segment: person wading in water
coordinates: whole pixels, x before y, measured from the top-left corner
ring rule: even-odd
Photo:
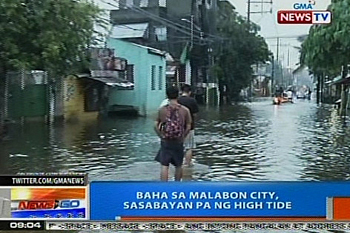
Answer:
[[[186,151],[185,158],[185,165],[191,166],[193,165],[192,161],[193,155],[193,151],[196,147],[194,132],[195,125],[194,120],[195,122],[196,115],[199,111],[198,105],[196,100],[195,99],[191,97],[192,89],[191,91],[191,86],[187,84],[185,84],[182,88],[182,96],[179,97],[178,102],[182,105],[188,108],[190,112],[192,120],[191,129],[184,142],[184,146]]]
[[[161,164],[161,181],[168,181],[169,171],[169,166],[171,162],[175,167],[175,181],[181,181],[182,177],[182,167],[184,156],[184,139],[188,134],[191,128],[192,119],[191,118],[190,112],[186,107],[179,104],[177,99],[179,94],[178,89],[174,87],[169,87],[166,91],[167,96],[169,100],[169,104],[162,107],[158,110],[158,114],[157,118],[155,122],[155,130],[158,135],[161,139],[161,146],[159,151],[155,159],[157,161]]]

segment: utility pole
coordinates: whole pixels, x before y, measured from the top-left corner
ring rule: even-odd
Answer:
[[[270,11],[263,11],[263,4],[266,3],[271,4],[272,6],[273,2],[272,0],[268,1],[254,1],[248,0],[248,15],[247,13],[248,23],[250,19],[250,14],[259,13],[261,14],[266,13],[272,13],[272,7]],[[261,11],[253,12],[251,12],[250,8],[250,4],[252,3],[256,3],[261,4]]]
[[[248,0],[248,5],[247,16],[247,20],[249,24],[250,22],[250,17],[251,11],[250,10],[251,0]]]
[[[275,63],[274,56],[272,53],[272,60],[271,58],[272,62],[271,60],[272,64],[271,79],[271,93],[269,94],[274,94],[274,85],[275,69]]]
[[[278,70],[280,70],[279,61],[279,53],[280,39],[279,37],[275,38],[277,39],[277,45],[276,54],[276,58],[277,66]]]
[[[287,66],[288,76],[287,85],[290,85],[290,47],[288,43],[287,54]]]
[[[268,3],[272,5],[273,1],[272,3],[273,0],[267,1],[257,1],[247,0],[247,21],[249,28],[250,31],[250,17],[252,13],[262,13],[260,14],[267,13],[272,13],[272,10],[270,11],[251,12],[251,3],[260,3],[258,4]],[[253,95],[252,91],[253,79],[250,84],[250,89],[249,87],[250,91],[249,91],[250,93],[250,97],[252,100]],[[263,10],[263,5],[262,8]]]
[[[191,51],[193,47],[194,30],[194,16],[192,13],[191,18]]]
[[[250,10],[251,0],[248,0],[247,15],[247,19],[249,30],[250,32],[250,16],[251,12]],[[252,101],[253,95],[252,90],[253,92],[252,88],[253,82],[254,77],[253,77],[250,83],[249,92],[250,100],[248,101]]]

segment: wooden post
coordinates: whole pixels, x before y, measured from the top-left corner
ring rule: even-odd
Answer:
[[[347,86],[346,84],[342,84],[341,87],[341,101],[340,112],[340,116],[346,116],[347,97]],[[345,78],[347,74],[347,69],[346,71],[345,66],[342,66],[342,76],[343,80]]]
[[[320,99],[321,103],[324,103],[325,99],[324,101],[324,90],[325,92],[324,87],[325,74],[323,73],[322,72],[321,82],[320,95]]]
[[[321,80],[320,75],[317,75],[317,84],[316,97],[316,101],[318,105],[320,102],[320,84]]]
[[[341,87],[341,102],[340,115],[342,116],[346,116],[346,112],[347,98],[347,86],[344,84],[342,84]]]

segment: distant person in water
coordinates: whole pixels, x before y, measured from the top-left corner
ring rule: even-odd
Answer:
[[[186,84],[182,86],[182,95],[179,97],[178,102],[182,105],[188,108],[190,112],[192,120],[191,129],[184,142],[184,146],[186,151],[185,158],[185,165],[189,166],[193,165],[192,161],[193,157],[193,151],[196,147],[195,136],[195,130],[194,132],[196,115],[199,111],[198,105],[196,100],[192,97],[191,98],[192,91],[191,86],[187,84]]]

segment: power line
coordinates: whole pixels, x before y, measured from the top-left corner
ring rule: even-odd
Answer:
[[[284,36],[276,36],[268,37],[264,37],[266,40],[273,39],[281,38],[286,39],[297,39],[301,36],[304,36],[302,35],[288,35]]]
[[[249,30],[250,32],[250,15],[253,13],[266,13],[266,12],[262,10],[263,11],[257,12],[251,12],[251,3],[256,3],[256,1],[248,0],[247,5],[248,3],[247,9],[248,7],[247,14],[247,19]],[[252,79],[249,87],[250,91],[250,96],[252,99],[253,95],[252,88],[253,82],[252,84],[253,80]],[[260,1],[262,2],[257,2],[262,4],[262,8],[263,10],[263,5],[264,1]],[[268,3],[272,4],[272,0],[270,0]]]
[[[163,25],[168,26],[181,32],[187,35],[191,36],[191,33],[183,30],[184,29],[178,28],[179,27],[173,25],[166,22],[163,21],[165,20],[160,20],[156,18],[152,15],[147,14],[148,17],[158,22],[161,22]],[[127,8],[135,12],[144,14],[145,16],[145,13],[139,11],[134,8],[128,7],[127,5]],[[107,2],[103,0],[103,2],[104,2],[112,6],[116,7],[118,7],[109,2]],[[194,37],[201,39],[199,38],[201,37],[193,35],[195,36]]]
[[[278,46],[283,47],[281,46],[285,47],[292,46],[289,44],[282,44],[276,45],[278,44],[274,44],[269,46]]]
[[[191,36],[191,33],[184,30],[190,30],[189,28],[185,26],[159,16],[155,14],[149,12],[139,7],[135,6],[129,6],[126,4],[122,4],[119,2],[118,4],[123,6],[135,12],[140,13],[147,16],[152,19],[163,24],[164,25],[168,26],[183,33]],[[206,34],[207,37],[212,37],[218,39],[224,39],[224,38],[216,36],[217,35]],[[201,38],[200,36],[194,35],[196,37],[210,42],[214,42],[213,40],[206,38]],[[103,0],[103,2],[119,9],[119,6],[117,6],[109,2],[107,2]],[[202,33],[202,31],[197,30],[193,30],[198,33]],[[112,0],[115,2],[118,0]]]
[[[145,29],[139,29],[131,27],[127,25],[123,24],[124,25],[116,25],[116,27],[120,27],[129,29],[135,31],[145,31]],[[171,36],[167,35],[168,38],[186,39],[190,38],[191,37],[185,36]],[[158,34],[156,33],[149,32],[150,35],[154,35],[158,36]],[[201,38],[200,40],[202,40]]]

